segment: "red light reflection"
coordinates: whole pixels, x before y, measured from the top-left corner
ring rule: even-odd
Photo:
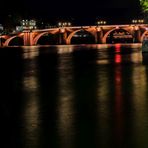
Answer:
[[[115,74],[115,106],[116,122],[116,126],[115,130],[117,138],[119,143],[123,143],[123,121],[124,123],[123,116],[123,103],[122,88],[122,74],[121,70],[122,70],[120,66],[118,67],[116,67]]]
[[[115,63],[121,63],[121,55],[120,54],[116,54],[115,57]]]
[[[121,63],[121,55],[119,53],[121,52],[121,44],[115,44],[115,52],[119,54],[117,54],[115,56],[115,63]]]

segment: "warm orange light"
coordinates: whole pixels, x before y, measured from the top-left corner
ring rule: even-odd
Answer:
[[[99,32],[102,30],[100,29],[102,28],[98,27],[95,29]]]
[[[138,30],[140,28],[137,26],[135,26],[135,30]]]
[[[65,31],[64,27],[63,29],[62,27],[60,30],[61,33],[64,33]]]

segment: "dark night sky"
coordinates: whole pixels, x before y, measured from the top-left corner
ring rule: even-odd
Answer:
[[[37,0],[28,0],[22,1],[14,0],[9,2],[5,0],[5,2],[0,2],[4,5],[0,5],[1,20],[5,20],[5,16],[12,15],[19,16],[19,15],[25,18],[42,18],[48,20],[73,19],[71,20],[77,21],[82,23],[93,22],[96,17],[100,18],[100,19],[104,18],[108,20],[112,20],[120,21],[129,19],[133,19],[134,16],[138,16],[140,12],[139,5],[139,0],[88,0]]]

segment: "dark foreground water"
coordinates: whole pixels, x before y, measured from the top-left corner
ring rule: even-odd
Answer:
[[[66,46],[62,45],[58,46],[30,47],[21,47],[0,48],[0,108],[1,120],[0,133],[1,139],[0,147],[5,148],[9,147],[14,148],[148,148],[148,63],[145,56],[141,52],[141,45],[137,44],[125,45],[117,44],[115,45],[94,45]]]

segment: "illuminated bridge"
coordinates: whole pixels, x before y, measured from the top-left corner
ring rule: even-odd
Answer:
[[[45,45],[69,44],[73,44],[78,42],[79,44],[84,43],[104,44],[109,43],[117,43],[123,42],[128,43],[126,42],[134,43],[138,43],[142,42],[143,38],[148,35],[148,24],[129,24],[125,25],[114,25],[84,26],[73,26],[67,27],[51,28],[47,29],[29,30],[25,30],[21,32],[15,34],[7,35],[2,35],[1,38],[1,46],[7,46],[20,45],[24,46],[43,45],[45,42]]]

